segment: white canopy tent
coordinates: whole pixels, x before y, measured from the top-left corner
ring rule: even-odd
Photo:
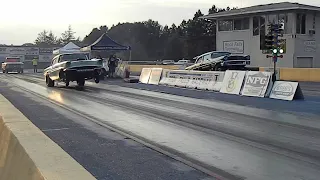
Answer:
[[[53,55],[56,55],[64,53],[81,53],[80,48],[80,47],[71,42],[68,43],[68,44],[61,48],[53,51]]]

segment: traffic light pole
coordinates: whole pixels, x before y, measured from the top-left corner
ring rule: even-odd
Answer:
[[[277,80],[276,77],[277,79],[276,75],[277,71],[276,70],[276,65],[278,58],[277,52],[273,57],[273,61],[274,65],[273,69],[274,73],[273,71],[272,81],[274,82]],[[276,49],[278,50],[279,49],[278,46],[278,34],[276,31],[275,35],[275,39]]]
[[[282,30],[283,25],[281,24],[269,24],[268,32],[269,33],[265,35],[265,49],[270,50],[272,50],[272,55],[268,55],[265,57],[269,58],[272,57],[273,63],[273,71],[272,80],[274,83],[277,79],[277,68],[276,70],[278,58],[283,58],[283,55],[278,56],[280,52],[281,55],[284,52],[281,48],[280,50],[279,39],[279,35],[283,36],[283,28]]]

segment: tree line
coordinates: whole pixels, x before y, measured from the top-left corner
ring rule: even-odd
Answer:
[[[159,24],[159,22],[150,19],[142,22],[126,23],[119,23],[110,28],[104,25],[94,29],[86,36],[81,41],[80,38],[75,38],[75,33],[70,26],[58,39],[51,31],[44,31],[40,33],[35,41],[35,44],[45,46],[64,45],[70,41],[82,47],[89,45],[96,41],[102,34],[107,33],[112,39],[121,44],[131,46],[132,50],[132,60],[148,60],[171,59],[176,60],[184,58],[189,59],[206,52],[216,50],[216,24],[215,22],[199,18],[204,15],[199,9],[192,19],[182,21],[179,25],[173,24],[170,26],[167,25],[163,26]],[[208,10],[208,14],[231,10],[229,7],[225,8],[218,8],[214,5]],[[120,52],[116,54],[124,59],[129,59],[129,54],[126,52]]]

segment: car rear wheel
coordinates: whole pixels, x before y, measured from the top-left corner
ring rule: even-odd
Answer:
[[[52,80],[51,79],[49,76],[46,76],[46,85],[49,87],[53,87],[54,85],[54,81]]]
[[[222,66],[219,64],[217,64],[214,69],[216,71],[222,71]]]

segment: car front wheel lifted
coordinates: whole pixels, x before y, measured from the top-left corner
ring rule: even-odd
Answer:
[[[46,79],[46,85],[49,87],[53,87],[54,85],[54,81],[52,80],[51,79],[47,74]]]

